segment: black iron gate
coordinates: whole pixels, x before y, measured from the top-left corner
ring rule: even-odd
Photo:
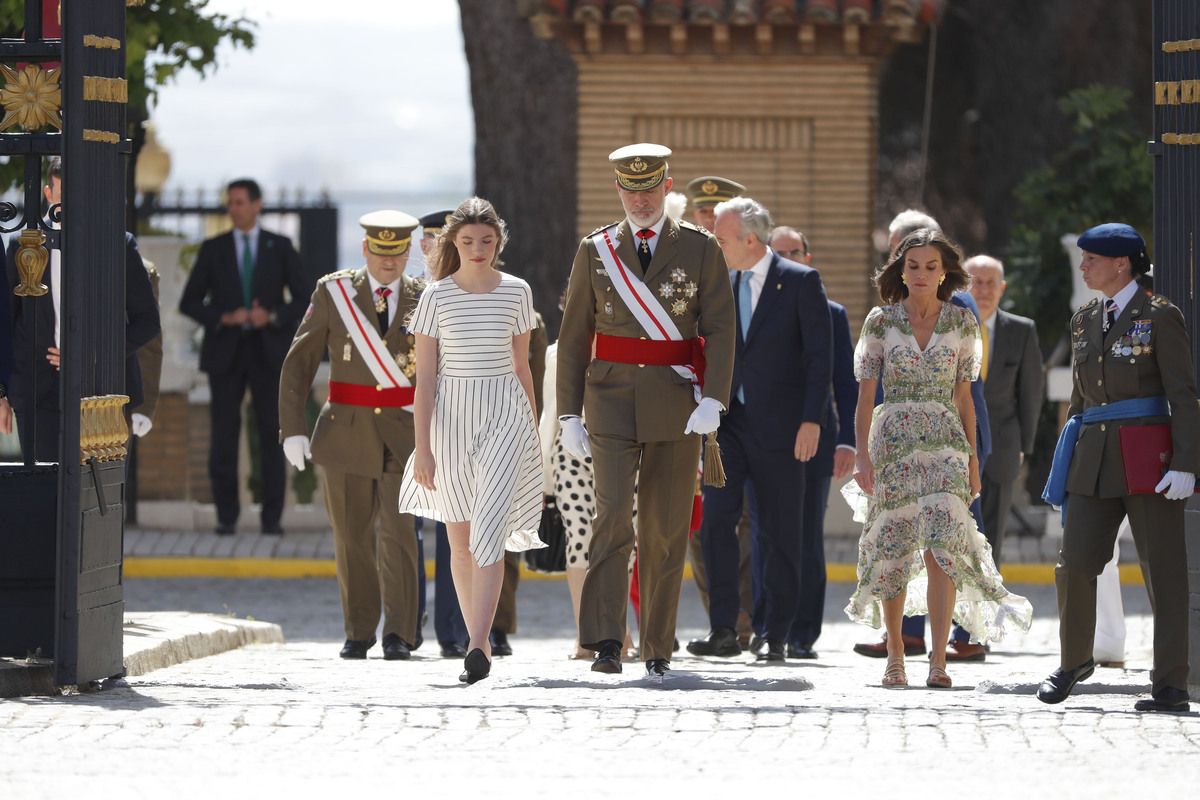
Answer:
[[[8,222],[20,216],[24,248],[14,260],[24,265],[20,303],[32,305],[45,293],[42,271],[49,259],[43,241],[61,251],[61,295],[58,302],[60,347],[58,465],[33,464],[29,442],[24,466],[5,469],[5,512],[17,510],[23,485],[46,494],[49,474],[56,474],[55,500],[42,511],[30,503],[19,507],[24,517],[4,527],[5,567],[0,576],[0,655],[21,656],[36,650],[53,657],[56,684],[78,684],[122,673],[122,553],[126,428],[124,416],[124,222],[127,86],[125,80],[125,0],[26,0],[25,37],[0,43],[6,78],[20,77],[10,62],[24,62],[26,114],[18,120],[25,133],[0,133],[6,153],[26,156],[25,205],[7,214]],[[43,156],[61,152],[63,161],[61,231],[54,231],[41,217],[39,199]],[[58,10],[62,38],[43,38],[43,20]],[[14,399],[16,413],[35,418],[19,397]],[[48,540],[54,541],[53,561],[47,565]],[[54,62],[62,62],[60,75],[48,72]],[[40,133],[47,126],[58,127],[62,133]]]

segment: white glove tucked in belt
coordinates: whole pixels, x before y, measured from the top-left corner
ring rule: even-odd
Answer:
[[[720,424],[720,414],[724,407],[721,403],[712,398],[705,397],[701,401],[688,420],[684,433],[709,434],[717,431]]]
[[[591,452],[588,435],[580,417],[572,415],[563,415],[560,420],[562,434],[561,439],[563,448],[573,456],[581,461],[591,456]]]
[[[294,435],[285,438],[282,445],[285,456],[290,463],[299,471],[305,470],[306,466],[305,458],[311,458],[311,451],[308,437],[304,435]]]
[[[1154,490],[1159,493],[1164,493],[1165,498],[1171,500],[1179,500],[1188,498],[1192,495],[1195,487],[1195,475],[1192,473],[1170,470],[1164,476]]]

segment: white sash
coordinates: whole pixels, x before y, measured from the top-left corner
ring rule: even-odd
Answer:
[[[592,235],[592,240],[606,269],[613,278],[613,284],[619,296],[652,340],[662,340],[683,341],[683,337],[667,312],[646,284],[624,266],[616,252],[609,235],[609,230],[615,230],[616,225]],[[672,369],[692,382],[695,402],[700,403],[702,396],[698,375],[692,365],[672,365]]]
[[[353,286],[352,279],[348,277],[325,282],[334,304],[356,348],[380,385],[386,388],[411,387],[412,383],[391,357],[374,324],[364,321],[358,308],[351,298],[351,294],[358,292]],[[401,407],[411,413],[413,405]]]

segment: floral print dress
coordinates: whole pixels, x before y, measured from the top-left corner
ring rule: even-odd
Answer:
[[[927,614],[927,577],[923,553],[929,549],[958,589],[953,616],[977,644],[1001,639],[1010,627],[1006,620],[1027,631],[1033,615],[1029,600],[1006,591],[992,557],[991,548],[970,512],[968,461],[972,451],[953,400],[954,384],[977,377],[982,354],[977,321],[971,310],[943,302],[932,336],[924,350],[919,347],[902,303],[871,309],[855,352],[855,378],[882,380],[884,402],[874,409],[867,449],[874,468],[874,495],[866,496],[852,479],[841,491],[865,526],[859,540],[858,585],[845,611],[852,620],[878,628],[882,623],[882,601],[894,598],[907,587],[905,615]]]

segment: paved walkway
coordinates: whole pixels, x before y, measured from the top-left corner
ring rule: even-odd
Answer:
[[[513,657],[498,659],[491,678],[469,688],[457,682],[460,663],[435,657],[428,644],[409,662],[384,662],[377,647],[366,662],[340,661],[336,584],[330,580],[129,580],[126,587],[129,609],[221,611],[280,623],[288,643],[252,645],[148,673],[102,692],[0,701],[0,784],[12,798],[67,789],[98,797],[322,796],[440,792],[439,796],[564,797],[606,795],[707,797],[768,791],[815,797],[872,795],[893,798],[939,796],[971,786],[996,798],[1192,796],[1200,778],[1200,715],[1149,715],[1132,712],[1133,701],[1146,688],[1150,638],[1144,589],[1127,586],[1128,670],[1102,670],[1061,707],[1046,707],[1032,696],[1037,682],[1057,664],[1052,586],[1013,586],[1030,597],[1038,614],[1030,633],[1010,636],[983,663],[953,666],[954,690],[924,688],[924,658],[909,659],[910,689],[879,688],[883,663],[851,654],[850,645],[878,634],[838,618],[850,586],[832,583],[819,660],[762,668],[743,658],[724,660],[677,656],[672,673],[658,685],[643,677],[641,664],[629,664],[621,677],[592,674],[587,663],[567,660],[572,626],[565,584],[546,580],[524,583],[518,596],[520,623]],[[693,588],[685,586],[679,638],[699,635],[705,626]]]

